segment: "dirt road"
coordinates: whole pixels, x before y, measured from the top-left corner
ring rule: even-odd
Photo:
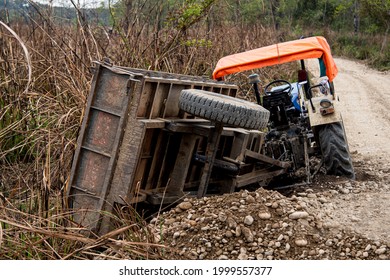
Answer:
[[[373,70],[363,64],[340,58],[335,60],[339,70],[339,74],[335,80],[335,86],[337,93],[340,97],[340,103],[342,107],[342,113],[344,120],[348,139],[351,151],[356,151],[364,156],[368,159],[382,159],[387,161],[390,154],[390,145],[389,141],[390,133],[390,73],[383,73]]]
[[[334,219],[344,226],[349,227],[373,239],[381,238],[390,241],[390,181],[389,177],[390,169],[390,115],[389,111],[390,105],[390,73],[382,73],[369,68],[363,64],[349,60],[337,58],[336,63],[340,72],[334,82],[336,91],[340,99],[340,104],[350,149],[358,179],[355,184],[358,188],[353,194],[353,188],[350,194],[337,198],[332,202],[335,206],[333,212]]]

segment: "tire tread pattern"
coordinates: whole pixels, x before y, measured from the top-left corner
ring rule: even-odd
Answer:
[[[270,114],[268,110],[257,104],[244,100],[212,92],[195,89],[186,89],[181,92],[179,100],[179,106],[182,110],[195,116],[242,128],[259,130],[267,127]]]
[[[320,143],[324,164],[328,174],[339,176],[344,176],[351,179],[355,179],[355,175],[352,163],[344,130],[342,123],[337,123],[327,124],[321,127],[319,131],[319,137]]]

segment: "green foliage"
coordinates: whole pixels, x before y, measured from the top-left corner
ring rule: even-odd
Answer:
[[[216,0],[184,0],[180,8],[172,10],[171,16],[167,19],[168,24],[176,28],[185,30],[197,22],[206,15],[211,6]]]
[[[373,24],[377,26],[376,30],[381,31],[387,31],[390,26],[390,0],[360,0],[361,8],[361,13],[362,17],[369,18],[370,20],[369,25],[372,29]]]
[[[245,22],[246,23],[251,24],[255,24],[255,23],[260,21],[265,23],[269,21],[269,18],[267,18],[267,10],[265,5],[266,5],[265,1],[261,0],[254,0],[252,1],[248,0],[246,1],[239,1],[239,7],[241,16]]]
[[[347,33],[339,34],[333,39],[332,47],[335,54],[349,57],[353,57],[359,59],[367,61],[370,65],[381,70],[390,70],[390,46],[386,45],[384,49],[382,49],[382,42],[381,38],[375,37],[371,35],[364,35],[356,36],[355,34]]]

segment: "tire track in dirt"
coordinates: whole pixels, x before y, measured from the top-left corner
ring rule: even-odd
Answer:
[[[388,144],[390,135],[390,115],[389,111],[390,105],[390,77],[389,73],[382,73],[369,68],[363,64],[345,59],[337,58],[335,60],[340,72],[334,82],[335,84],[336,93],[340,98],[339,108],[341,109],[351,152],[356,151],[363,155],[385,160],[390,154],[390,145]]]
[[[389,141],[390,133],[390,74],[376,71],[361,63],[340,58],[334,59],[340,72],[334,82],[336,93],[340,98],[339,106],[341,110],[351,152],[355,161],[362,160],[364,165],[380,162],[372,172],[380,180],[381,176],[378,170],[384,165],[388,165],[390,153],[390,145]],[[379,182],[373,191],[365,192],[349,196],[348,199],[339,198],[334,201],[337,209],[334,213],[334,218],[347,227],[352,228],[372,239],[379,238],[389,240],[390,224],[389,210],[390,206],[390,193],[385,191],[387,182]],[[375,184],[370,181],[366,184]]]
[[[390,217],[389,213],[390,205],[390,183],[388,174],[390,169],[389,159],[390,155],[390,72],[384,73],[371,69],[362,63],[341,58],[334,58],[339,71],[338,75],[334,81],[336,94],[339,98],[338,108],[341,112],[356,173],[364,174],[357,181],[352,183],[353,191],[349,194],[335,197],[332,201],[335,207],[332,213],[333,218],[345,228],[349,228],[374,240],[379,239],[390,241]],[[309,67],[313,74],[318,74],[318,64],[310,61]]]

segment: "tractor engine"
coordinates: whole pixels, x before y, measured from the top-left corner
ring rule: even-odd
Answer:
[[[272,158],[293,163],[292,167],[294,168],[291,171],[299,170],[298,169],[305,166],[305,157],[304,144],[305,138],[300,127],[293,124],[291,127],[285,130],[279,130],[273,129],[266,135],[265,142],[264,150],[266,155]]]
[[[305,141],[307,141],[308,119],[301,112],[299,105],[293,103],[294,97],[290,92],[282,91],[263,96],[263,106],[270,111],[269,130],[266,136],[264,150],[266,155],[275,159],[292,163],[292,167],[290,171],[293,172],[305,166]]]

